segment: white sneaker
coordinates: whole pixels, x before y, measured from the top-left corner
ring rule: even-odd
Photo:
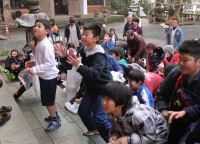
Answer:
[[[77,114],[78,110],[80,104],[79,104],[75,102],[74,103],[74,104],[69,103],[71,102],[66,102],[65,104],[65,108],[71,112]]]

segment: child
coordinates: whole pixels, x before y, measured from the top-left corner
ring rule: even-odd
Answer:
[[[164,62],[163,60],[165,67],[170,63],[178,63],[179,59],[179,53],[174,54],[174,49],[172,45],[165,45],[164,48],[166,55]]]
[[[27,57],[26,61],[30,60],[34,60],[35,48],[35,47],[37,43],[37,39],[34,37],[33,37],[29,44],[29,46],[31,50],[27,53]],[[21,96],[26,90],[26,88],[25,88],[23,83],[21,82],[20,81],[20,86],[16,92],[15,92],[13,96],[16,101],[19,97],[21,97]]]
[[[84,22],[80,20],[79,22],[78,20],[78,22],[80,33],[81,35],[83,32]]]
[[[107,54],[110,54],[110,50],[114,47],[114,44],[111,39],[112,39],[112,35],[109,33],[105,33],[104,36],[104,40],[101,44],[101,45],[104,49]]]
[[[102,98],[102,94],[101,93],[104,86],[110,81],[112,81],[112,76],[107,67],[107,59],[104,50],[101,46],[96,44],[99,40],[101,32],[101,27],[96,23],[91,23],[83,27],[84,28],[83,33],[81,38],[82,44],[86,47],[82,49],[80,49],[80,54],[82,58],[81,60],[82,64],[80,66],[80,62],[75,55],[73,58],[72,56],[68,57],[68,62],[77,68],[77,72],[79,72],[83,77],[83,82],[85,86],[85,89],[81,103],[78,110],[78,113],[83,122],[86,126],[89,132],[85,132],[84,135],[88,135],[87,136],[95,134],[99,132],[100,134],[107,143],[109,138],[109,133],[111,126],[109,121],[108,120],[106,115],[103,110],[101,102]],[[61,57],[65,57],[65,53],[61,52]]]
[[[179,49],[179,61],[178,63],[179,67],[172,70],[172,71],[164,80],[161,84],[157,94],[158,98],[157,97],[158,105],[158,109],[168,121],[170,125],[170,132],[169,136],[168,143],[185,143],[189,139],[188,134],[195,130],[194,123],[200,123],[199,119],[200,115],[200,48],[199,50],[200,44],[200,40],[188,40],[183,42]],[[197,136],[196,139],[198,141],[200,136]],[[200,134],[198,131],[198,135]]]
[[[54,48],[53,46],[47,37],[47,33],[48,34],[51,27],[50,22],[44,19],[39,19],[35,21],[35,25],[33,28],[33,33],[34,35],[37,39],[37,44],[35,50],[35,63],[34,61],[30,61],[26,62],[25,66],[27,67],[27,72],[30,74],[38,74],[40,83],[41,97],[42,105],[47,107],[47,109],[50,115],[49,117],[45,118],[46,122],[48,118],[49,125],[45,128],[45,131],[50,132],[55,130],[61,126],[60,119],[58,115],[57,113],[56,115],[56,106],[55,102],[56,90],[56,86],[58,73],[58,69],[56,67],[56,63],[55,59]]]
[[[115,32],[115,30],[116,29],[112,28],[111,27],[110,32],[112,36],[112,42],[115,44],[113,45],[117,45],[118,41],[118,38]]]
[[[126,79],[129,72],[129,70],[128,63],[123,59],[124,57],[124,51],[121,47],[117,46],[115,46],[110,52],[112,56],[116,59],[116,62],[117,60],[119,64],[122,68],[124,72],[124,76]]]
[[[131,71],[130,71],[128,75],[128,79],[129,87],[131,88],[132,94],[133,96],[137,96],[138,99],[141,104],[145,104],[151,106],[153,109],[154,107],[154,102],[153,97],[149,90],[148,89],[144,84],[145,74],[138,70],[133,70]]]
[[[166,142],[169,130],[167,122],[162,115],[162,114],[150,107],[136,102],[132,100],[131,92],[129,88],[124,85],[125,84],[118,82],[114,81],[109,83],[104,87],[103,92],[103,96],[102,105],[105,113],[109,114],[108,117],[112,125],[109,142],[112,144],[144,144],[142,143],[149,144],[153,144],[157,143],[161,144]]]
[[[25,67],[25,60],[23,54],[19,52],[16,58],[17,60],[17,64],[21,65],[20,66],[20,71],[24,69]]]
[[[153,43],[148,43],[146,46],[147,60],[146,68],[147,72],[152,71],[153,68],[151,64],[151,59],[154,49],[158,46]]]
[[[5,61],[5,67],[7,70],[15,75],[15,78],[17,78],[20,71],[19,72],[20,66],[21,65],[17,64],[17,59],[16,58],[18,54],[18,51],[16,49],[12,49],[14,50],[11,50],[8,56]]]

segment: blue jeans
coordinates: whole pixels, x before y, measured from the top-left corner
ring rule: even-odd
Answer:
[[[78,113],[81,119],[85,125],[87,127],[88,131],[98,130],[103,139],[107,142],[108,142],[109,138],[109,134],[111,126],[110,122],[108,121],[106,113],[105,114],[102,105],[102,96],[96,96],[98,97],[91,96],[86,92],[85,92],[82,99],[80,106],[79,105]]]

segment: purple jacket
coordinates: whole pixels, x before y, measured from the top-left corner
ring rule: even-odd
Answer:
[[[142,36],[143,34],[142,28],[138,26],[137,28],[133,28],[135,27],[132,25],[128,27],[128,30],[132,30],[132,31],[137,33],[137,34]]]
[[[146,44],[143,38],[139,35],[135,35],[133,40],[127,40],[128,51],[128,55],[130,55],[135,58],[136,61],[139,57],[142,57],[145,53]]]

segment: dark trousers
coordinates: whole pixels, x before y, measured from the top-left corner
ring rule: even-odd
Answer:
[[[173,120],[172,124],[170,126],[170,133],[168,139],[168,144],[190,144],[193,139],[193,144],[198,139],[200,135],[200,131],[197,130],[200,130],[197,126],[200,125],[200,122],[199,121],[193,122],[186,122],[182,119],[177,119],[179,120]],[[194,136],[197,134],[199,136]],[[195,133],[192,131],[195,130]],[[196,132],[197,131],[199,132]]]
[[[107,143],[109,139],[109,134],[111,126],[110,122],[108,121],[106,113],[105,114],[102,105],[102,96],[93,97],[87,94],[89,93],[86,92],[85,91],[80,105],[78,111],[78,113],[81,119],[85,125],[87,127],[88,131],[92,131],[97,129],[98,130],[100,134]]]

